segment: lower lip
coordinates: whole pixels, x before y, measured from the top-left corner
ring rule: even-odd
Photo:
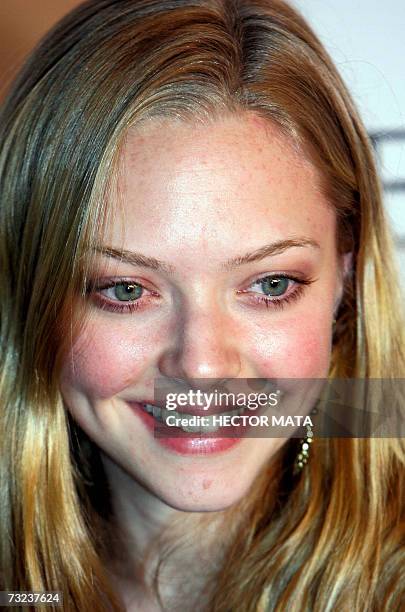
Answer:
[[[223,452],[241,443],[244,437],[213,437],[216,432],[212,432],[194,436],[190,433],[183,432],[185,437],[162,437],[154,436],[155,440],[162,446],[182,455],[204,455]],[[131,407],[150,431],[154,433],[157,421],[141,407],[141,404],[134,402],[128,402]],[[168,434],[174,428],[167,427]],[[180,428],[175,428],[178,433]],[[161,426],[165,427],[161,422]]]

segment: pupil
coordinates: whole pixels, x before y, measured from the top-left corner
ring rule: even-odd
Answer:
[[[278,296],[284,294],[288,287],[288,278],[281,278],[267,277],[261,281],[262,289],[265,294],[271,296]]]
[[[115,286],[115,295],[119,300],[124,301],[129,301],[138,299],[141,297],[143,288],[139,285],[131,283],[122,283]]]

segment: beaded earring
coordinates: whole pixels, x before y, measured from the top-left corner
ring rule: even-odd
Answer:
[[[295,475],[299,473],[308,462],[310,448],[314,440],[314,436],[313,431],[311,425],[306,425],[306,434],[305,438],[301,439],[300,444],[300,448],[295,460],[294,464],[293,473]],[[316,406],[311,410],[310,414],[315,415],[319,412]]]
[[[314,437],[313,431],[311,426],[307,424],[306,429],[306,434],[305,438],[301,439],[300,444],[300,448],[298,453],[295,459],[293,471],[294,475],[299,473],[308,462],[310,448],[312,443],[313,443]],[[311,410],[310,414],[315,415],[318,413],[318,409],[315,404],[315,407]],[[332,323],[333,324],[332,329],[334,334],[335,330],[337,321],[334,317]]]

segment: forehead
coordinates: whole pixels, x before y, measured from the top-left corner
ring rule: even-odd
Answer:
[[[232,241],[239,252],[241,241],[247,247],[255,248],[260,241],[283,239],[287,235],[315,234],[321,237],[334,239],[334,212],[322,193],[318,172],[305,155],[278,127],[255,115],[247,114],[222,118],[207,125],[154,120],[128,132],[120,153],[117,186],[112,194],[110,203],[114,209],[107,237],[112,246],[132,250],[136,244],[148,249],[152,243],[155,250],[178,251],[181,245],[199,249],[209,241],[225,243],[232,249]]]

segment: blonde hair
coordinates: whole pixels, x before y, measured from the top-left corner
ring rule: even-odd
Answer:
[[[250,110],[277,124],[306,150],[324,178],[323,190],[338,214],[338,250],[353,253],[353,274],[348,277],[339,311],[330,372],[330,377],[400,378],[405,370],[404,320],[392,257],[392,245],[383,210],[380,185],[369,140],[348,93],[328,55],[304,20],[287,3],[275,0],[89,0],[63,19],[32,54],[10,93],[2,111],[0,165],[2,196],[0,214],[1,300],[1,416],[2,446],[0,474],[2,590],[63,590],[65,610],[122,610],[106,570],[103,557],[104,527],[98,515],[108,515],[107,508],[95,509],[94,466],[86,469],[75,461],[77,440],[83,434],[67,416],[57,384],[61,358],[78,329],[73,322],[70,335],[64,323],[71,318],[74,296],[84,288],[88,265],[88,245],[97,242],[106,219],[105,201],[122,140],[128,127],[156,116],[183,121],[206,121],[218,115]],[[228,513],[230,518],[243,508],[246,519],[237,532],[214,586],[209,609],[213,611],[266,611],[399,610],[405,590],[401,582],[404,493],[401,477],[405,460],[404,443],[398,439],[331,439],[315,440],[310,461],[298,479],[291,476],[289,468],[296,450],[293,439],[285,445],[254,484],[250,495]]]

